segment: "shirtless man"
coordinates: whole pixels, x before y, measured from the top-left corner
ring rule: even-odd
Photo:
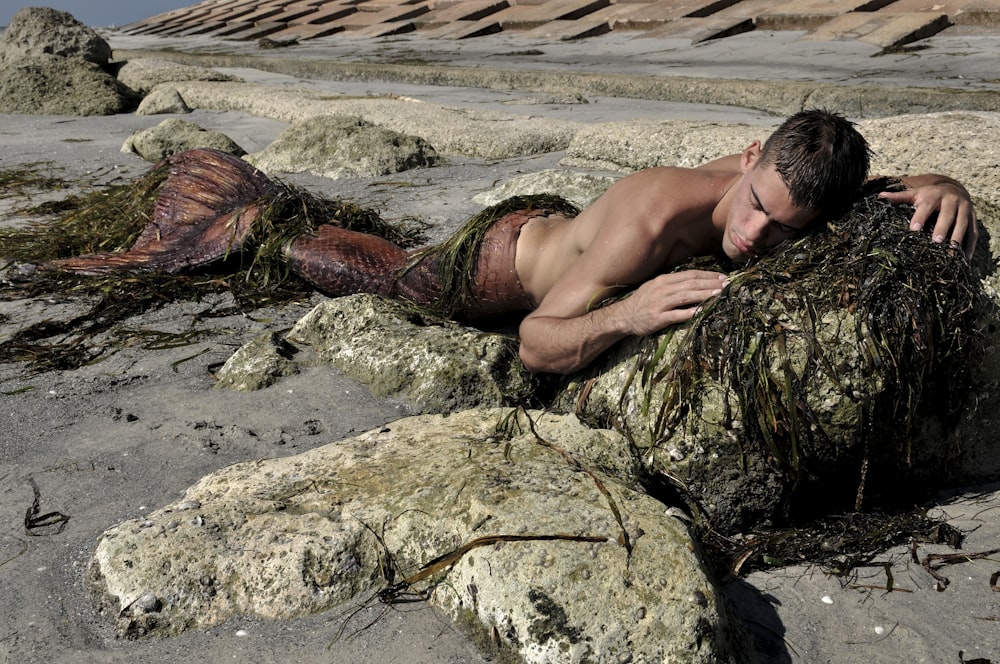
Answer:
[[[527,314],[520,324],[520,358],[532,372],[571,373],[588,365],[602,352],[625,336],[645,336],[692,317],[701,303],[720,292],[727,282],[724,274],[697,269],[665,274],[692,257],[722,254],[739,264],[793,236],[850,201],[868,176],[869,149],[863,137],[841,116],[823,111],[805,111],[789,118],[763,145],[754,141],[743,152],[693,168],[654,167],[622,178],[576,217],[537,208],[513,211],[491,222],[474,243],[475,264],[468,267],[472,283],[453,314],[473,318],[510,313]],[[279,186],[242,160],[217,151],[195,150],[169,158],[170,175],[160,192],[155,215],[135,247],[125,252],[50,261],[51,268],[94,274],[117,270],[154,270],[176,272],[242,251],[267,194]],[[290,270],[330,296],[369,292],[433,305],[449,288],[449,269],[434,251],[414,256],[381,238],[326,224],[285,244],[284,257]],[[933,241],[956,243],[971,257],[978,233],[969,193],[957,182],[940,174],[900,178],[908,188],[882,197],[914,206],[910,229],[919,230],[935,215]],[[594,305],[609,296],[637,285],[635,292],[602,308]]]
[[[663,274],[691,257],[721,253],[740,263],[798,234],[856,191],[868,175],[868,146],[849,122],[834,114],[807,110],[788,119],[763,146],[753,141],[741,154],[719,159],[692,169],[663,167],[644,170],[621,179],[575,219],[540,218],[523,226],[517,246],[516,267],[525,291],[539,305],[525,317],[519,328],[521,359],[530,371],[569,373],[585,367],[601,353],[623,337],[648,335],[691,318],[700,303],[719,293],[727,281],[724,274],[694,270]],[[886,199],[915,206],[909,228],[919,231],[937,211],[932,240],[956,242],[971,257],[978,235],[970,195],[957,181],[939,174],[900,178],[907,187],[906,191],[881,194]],[[633,295],[592,311],[590,305],[623,288],[641,283]],[[804,136],[823,137],[819,140],[803,140]]]

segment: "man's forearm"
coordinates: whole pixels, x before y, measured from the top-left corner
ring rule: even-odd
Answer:
[[[521,344],[520,349],[521,360],[529,371],[568,374],[587,366],[613,344],[631,334],[624,325],[624,318],[619,310],[624,302],[618,302],[579,317],[567,319],[551,317],[528,317],[522,323],[520,329]]]

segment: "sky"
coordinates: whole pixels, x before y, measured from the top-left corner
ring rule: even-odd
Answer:
[[[26,6],[47,7],[71,13],[77,20],[91,27],[102,27],[121,26],[171,10],[198,4],[202,0],[0,0],[0,26],[8,25],[12,16],[21,8]]]

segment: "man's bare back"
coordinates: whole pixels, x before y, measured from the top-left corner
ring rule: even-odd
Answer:
[[[655,273],[671,269],[692,257],[718,252],[720,235],[712,226],[712,214],[720,200],[719,192],[727,190],[739,173],[728,168],[730,159],[713,162],[693,169],[661,167],[640,171],[617,182],[601,198],[575,218],[559,216],[536,217],[522,228],[517,247],[516,266],[518,275],[526,292],[537,303],[541,303],[562,277],[574,269],[587,274],[592,263],[600,270],[598,282],[607,281],[600,254],[605,254],[621,241],[635,238],[636,244],[629,253],[637,257],[654,248],[657,255],[662,254],[662,262],[657,266],[644,261],[628,270],[636,273],[635,279],[643,280]],[[611,294],[611,290],[636,281],[595,284],[594,296],[598,299]],[[593,255],[584,256],[593,245]],[[628,258],[616,254],[614,259],[619,260]]]

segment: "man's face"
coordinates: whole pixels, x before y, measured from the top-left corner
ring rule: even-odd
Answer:
[[[737,262],[744,262],[787,239],[798,235],[820,215],[816,210],[798,208],[792,203],[790,192],[772,164],[762,164],[757,160],[757,156],[745,157],[747,166],[737,188],[729,213],[722,241],[722,249],[729,258]]]

